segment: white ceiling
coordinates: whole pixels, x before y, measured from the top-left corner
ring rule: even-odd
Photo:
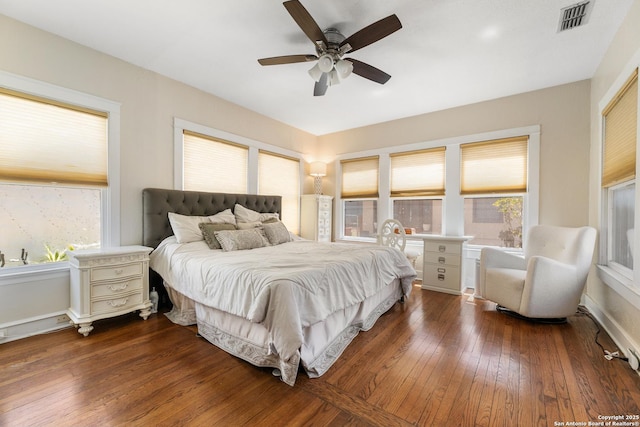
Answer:
[[[334,27],[347,36],[380,19],[395,12],[404,28],[387,37],[346,57],[352,57],[385,71],[393,77],[383,86],[355,75],[330,88],[324,97],[313,97],[313,81],[307,73],[313,62],[261,67],[257,58],[294,54],[316,54],[312,43],[302,32],[279,0],[33,0],[0,0],[0,13],[182,82],[290,125],[317,135],[420,114],[591,78],[633,0],[596,0],[588,24],[562,33],[557,32],[561,8],[574,4],[572,0],[300,0],[321,28]]]

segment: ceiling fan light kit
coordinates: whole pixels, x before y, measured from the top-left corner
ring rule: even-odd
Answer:
[[[345,79],[352,73],[380,84],[385,84],[391,76],[372,66],[357,60],[349,58],[342,58],[346,53],[350,53],[369,45],[385,37],[403,27],[395,14],[382,19],[362,29],[346,38],[336,28],[328,28],[322,31],[311,15],[298,0],[290,0],[283,3],[283,4],[291,16],[305,34],[314,44],[317,55],[291,55],[259,59],[258,61],[262,66],[306,62],[317,60],[316,64],[307,72],[316,83],[314,87],[314,96],[323,96],[326,92],[327,87],[339,84],[341,79]]]

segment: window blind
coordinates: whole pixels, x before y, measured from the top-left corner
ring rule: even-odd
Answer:
[[[352,198],[375,198],[379,197],[378,190],[379,162],[379,156],[345,160],[341,160],[342,176],[342,187],[341,196],[343,199]]]
[[[604,146],[602,182],[602,187],[608,187],[635,178],[637,133],[638,77],[638,69],[633,74],[620,91],[603,111],[604,123]]]
[[[183,190],[236,193],[246,193],[248,178],[248,158],[249,148],[245,146],[188,131],[183,131],[183,149],[184,163],[183,171],[184,177]]]
[[[391,197],[432,196],[439,196],[445,194],[445,147],[440,147],[433,149],[423,150],[390,154],[391,168],[391,184],[390,193]]]
[[[107,168],[108,163],[107,128],[107,114],[21,93],[0,89],[0,180],[9,182],[54,183],[72,185],[85,185],[106,187],[108,183]]]
[[[297,234],[299,230],[300,200],[300,160],[293,158],[266,151],[260,150],[258,156],[258,190],[259,194],[268,195],[278,195],[282,196],[281,217],[282,221],[289,231]]]
[[[466,195],[475,194],[518,193],[527,192],[528,136],[486,141],[461,145],[461,194]]]

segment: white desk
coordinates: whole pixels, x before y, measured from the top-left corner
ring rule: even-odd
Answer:
[[[423,274],[422,289],[426,289],[458,295],[462,295],[463,259],[465,246],[467,241],[473,238],[472,236],[449,236],[418,234],[406,235],[407,240],[423,240]]]

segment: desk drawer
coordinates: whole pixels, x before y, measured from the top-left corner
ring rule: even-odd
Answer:
[[[446,253],[440,253],[426,252],[424,255],[424,262],[429,263],[443,265],[460,266],[461,257],[458,255]]]
[[[425,269],[423,272],[423,283],[431,286],[445,288],[457,291],[460,291],[460,269],[456,267],[436,265],[425,265]]]
[[[142,276],[142,263],[133,263],[131,264],[125,264],[116,266],[98,267],[91,269],[91,281],[98,281],[120,279],[131,277]]]

